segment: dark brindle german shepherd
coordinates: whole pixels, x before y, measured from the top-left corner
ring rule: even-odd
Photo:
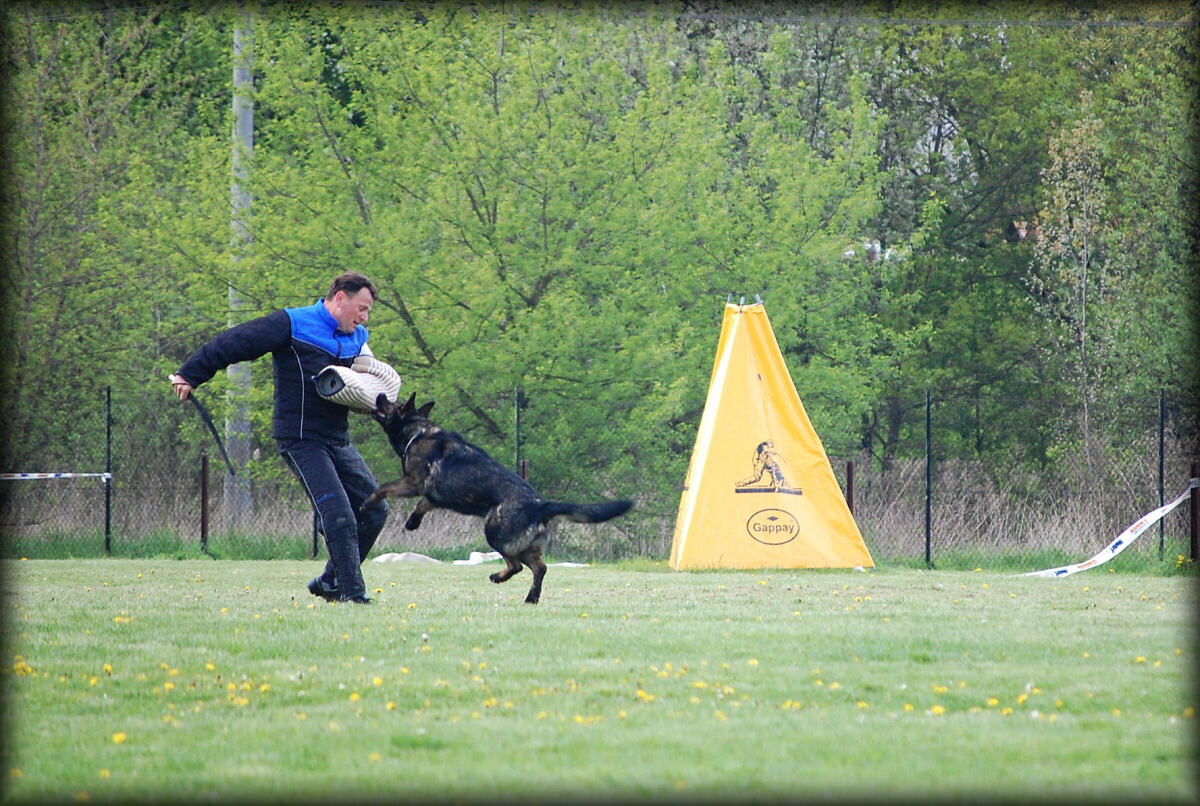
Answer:
[[[506,568],[489,576],[493,583],[503,583],[522,570],[522,563],[530,568],[534,578],[525,602],[538,603],[546,567],[541,557],[550,539],[549,521],[560,515],[580,523],[599,523],[620,516],[630,509],[632,501],[622,500],[591,504],[545,501],[530,484],[458,434],[442,429],[427,418],[434,402],[415,408],[415,394],[404,404],[390,402],[381,394],[377,399],[374,418],[381,423],[395,452],[401,457],[403,477],[378,487],[361,506],[364,510],[386,497],[421,497],[404,525],[407,530],[416,530],[427,513],[439,507],[484,518],[484,531],[487,543],[505,559]]]

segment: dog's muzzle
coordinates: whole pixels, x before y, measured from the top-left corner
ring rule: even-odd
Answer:
[[[375,358],[369,352],[356,357],[350,367],[331,365],[323,369],[314,379],[317,391],[324,399],[346,406],[356,411],[369,414],[375,411],[378,395],[383,393],[391,403],[397,399],[402,382],[397,372],[389,365]]]

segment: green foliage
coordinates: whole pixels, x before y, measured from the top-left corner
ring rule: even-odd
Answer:
[[[61,19],[25,5],[5,8],[11,79],[6,86],[5,250],[10,268],[3,310],[10,355],[2,376],[7,463],[28,472],[65,460],[96,466],[103,457],[79,435],[103,430],[95,409],[60,391],[112,384],[165,389],[165,375],[229,321],[229,287],[249,302],[241,317],[313,302],[340,270],[365,270],[382,288],[370,325],[375,353],[399,368],[407,390],[438,402],[437,417],[501,457],[530,457],[538,484],[550,494],[634,494],[660,515],[673,509],[704,401],[724,300],[762,295],[799,394],[830,452],[849,456],[868,448],[884,467],[923,453],[922,399],[929,389],[944,412],[938,455],[1046,464],[1071,451],[1084,387],[1104,444],[1129,430],[1120,401],[1165,389],[1187,444],[1195,444],[1195,228],[1185,212],[1195,202],[1195,29],[1164,6],[1137,10],[1151,26],[1073,23],[1116,19],[1123,10],[1012,4],[999,12],[968,6],[905,8],[906,23],[875,24],[894,12],[869,5],[856,17],[710,14],[665,5],[633,10],[564,7],[261,7],[253,20],[255,141],[250,177],[252,250],[236,266],[231,258],[229,100],[233,11],[77,9]],[[1046,254],[1072,204],[1054,193],[1080,186],[1061,166],[1076,126],[1103,120],[1085,136],[1106,215],[1095,223],[1110,284],[1089,296],[1097,360],[1082,377],[1080,352],[1060,349],[1065,314]],[[283,476],[269,437],[271,373],[264,361],[254,368],[251,404],[259,480]],[[153,437],[163,458],[196,452],[186,426]],[[218,379],[204,399],[221,419],[225,390]],[[165,394],[140,398],[142,416],[159,413]],[[520,436],[514,426],[517,389],[527,398]]]

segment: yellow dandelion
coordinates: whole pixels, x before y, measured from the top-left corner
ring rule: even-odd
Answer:
[[[359,692],[352,692],[349,698],[351,702],[358,702],[361,698]]]
[[[640,688],[636,690],[636,695],[638,699],[644,702],[651,702],[655,699],[655,695],[649,693]]]
[[[758,665],[759,661],[755,658],[752,658],[747,661],[748,665],[753,667]]]
[[[113,743],[119,745],[124,743],[128,739],[127,734],[123,732],[117,732],[112,735],[112,739]]]
[[[727,721],[727,716],[722,712],[718,710],[714,712],[715,718],[719,721]]]
[[[372,763],[377,762],[381,760],[381,754],[377,752],[372,752],[368,757],[368,761]]]
[[[1141,664],[1146,662],[1146,660],[1145,656],[1138,656],[1135,660],[1135,662]]]
[[[111,664],[107,663],[103,665],[103,672],[107,675],[111,675],[113,672],[113,668]]]
[[[378,686],[382,686],[383,682],[382,678],[378,676],[375,676],[372,681],[373,685]]]
[[[931,709],[932,714],[937,715],[942,715],[946,713],[946,709],[945,706],[938,704],[934,704]]]
[[[103,779],[107,779],[111,778],[111,772],[107,768],[103,768],[99,770],[99,777]]]
[[[997,697],[992,697],[987,699],[987,705],[990,707],[994,707],[999,705],[999,701]]]
[[[868,703],[860,700],[856,704],[858,708],[864,710],[869,707]]]
[[[1183,709],[1182,713],[1185,718],[1193,718],[1195,715],[1195,710],[1194,706],[1187,706]]]

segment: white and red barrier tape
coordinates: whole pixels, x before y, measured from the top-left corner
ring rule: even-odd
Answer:
[[[1107,562],[1118,555],[1146,530],[1174,509],[1188,497],[1192,489],[1200,486],[1200,479],[1194,478],[1189,480],[1188,486],[1177,498],[1145,515],[1125,530],[1100,552],[1087,561],[1071,565],[1023,574],[1023,576],[1058,577],[1065,576],[1095,567]]]
[[[25,480],[40,479],[63,478],[79,478],[90,477],[101,478],[105,480],[111,480],[112,474],[107,472],[103,473],[75,473],[68,472],[64,473],[8,473],[0,474],[0,480]]]

